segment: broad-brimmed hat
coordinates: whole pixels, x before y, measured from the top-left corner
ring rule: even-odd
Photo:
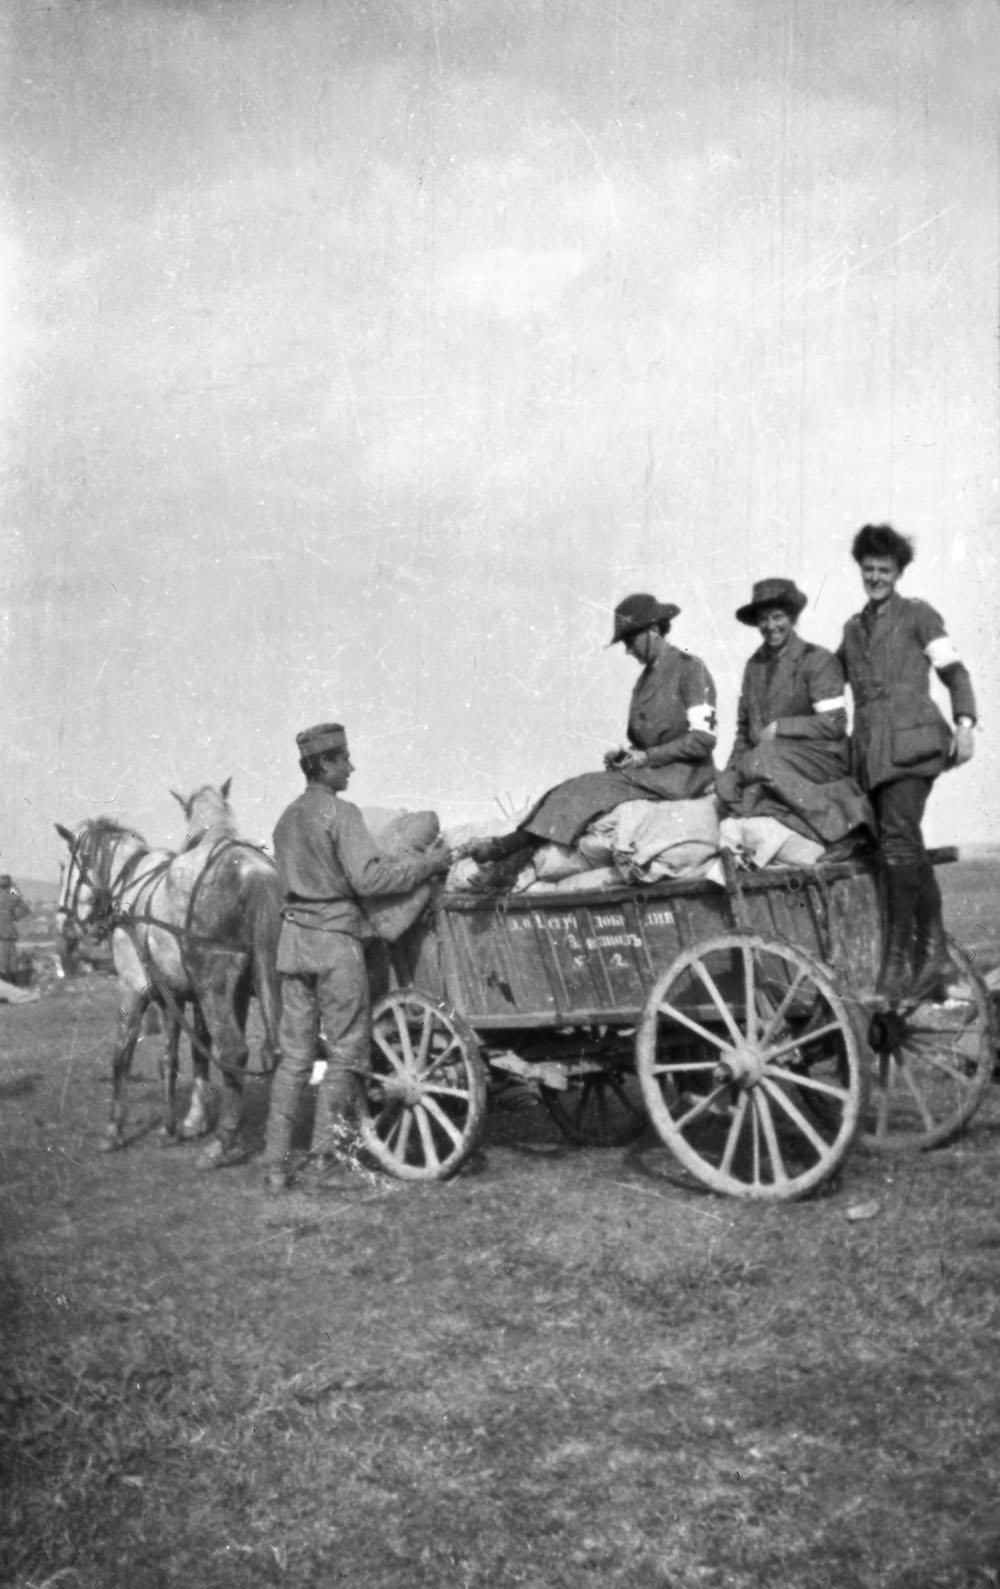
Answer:
[[[312,756],[347,748],[346,732],[343,726],[337,723],[323,723],[308,728],[295,735],[300,758]]]
[[[609,646],[620,642],[661,622],[668,622],[680,614],[680,609],[674,604],[660,602],[653,595],[646,593],[635,593],[624,598],[614,609],[614,631]]]
[[[782,607],[796,620],[808,603],[808,597],[800,591],[792,580],[781,578],[769,578],[754,583],[751,602],[737,609],[735,616],[742,623],[753,626],[758,620],[757,615],[760,608],[770,606]]]

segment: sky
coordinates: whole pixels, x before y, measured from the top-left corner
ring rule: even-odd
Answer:
[[[758,578],[793,577],[810,598],[799,632],[830,647],[863,599],[849,544],[861,523],[890,521],[917,543],[901,589],[938,607],[976,683],[982,722],[974,763],[938,781],[924,828],[931,843],[1000,843],[998,278],[1000,22],[992,0],[847,0],[835,7],[786,0],[132,0],[9,0],[0,23],[0,405],[3,451],[0,582],[0,863],[14,873],[54,879],[63,851],[52,824],[105,813],[138,828],[154,846],[180,843],[184,819],[169,794],[228,778],[243,832],[262,841],[300,785],[294,733],[317,720],[345,722],[357,770],[349,793],[362,807],[436,809],[446,826],[509,814],[622,741],[636,665],[609,641],[613,605],[640,589],[682,608],[671,639],[705,659],[719,686],[721,760],[729,753],[742,668],[758,637],[733,617]]]

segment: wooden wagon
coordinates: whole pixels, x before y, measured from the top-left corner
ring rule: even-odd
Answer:
[[[968,955],[953,945],[954,978],[946,1001],[873,1018],[863,1001],[873,988],[881,951],[876,877],[869,864],[855,860],[806,869],[737,872],[726,857],[725,887],[706,880],[671,881],[643,888],[516,895],[442,894],[433,909],[392,951],[393,988],[374,1009],[374,1067],[364,1128],[368,1148],[386,1170],[405,1179],[444,1179],[459,1170],[482,1138],[491,1071],[531,1077],[565,1135],[584,1145],[621,1145],[652,1127],[687,1172],[717,1192],[743,1198],[783,1200],[810,1193],[837,1170],[858,1134],[877,1149],[936,1146],[958,1134],[978,1106],[992,1077],[995,1042],[990,998]]]

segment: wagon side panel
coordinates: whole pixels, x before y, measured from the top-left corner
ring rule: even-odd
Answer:
[[[495,1029],[589,1023],[626,1024],[637,1020],[651,982],[688,942],[731,926],[730,903],[724,891],[697,884],[694,889],[565,896],[446,903],[437,920],[440,956],[450,1001],[476,1026]]]

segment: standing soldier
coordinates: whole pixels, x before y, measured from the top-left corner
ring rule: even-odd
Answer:
[[[361,900],[404,893],[449,868],[449,850],[438,837],[423,852],[391,857],[377,847],[357,806],[339,798],[353,771],[345,730],[340,724],[320,724],[296,735],[306,789],[281,815],[274,832],[274,852],[283,898],[277,965],[282,987],[282,1012],[279,1031],[280,1064],[274,1078],[265,1149],[265,1189],[278,1194],[293,1183],[292,1136],[298,1105],[317,1056],[318,1027],[322,1019],[327,1067],[318,1095],[314,1151],[332,1167],[350,1161],[356,1142],[356,1116],[370,1062],[371,1023],[368,974],[362,938],[367,934]]]
[[[973,754],[976,707],[970,678],[935,609],[922,600],[898,596],[895,586],[914,556],[912,542],[888,525],[865,525],[851,546],[868,600],[862,612],[848,620],[839,652],[854,699],[855,715],[853,732],[856,772],[874,807],[881,852],[883,907],[883,958],[875,990],[875,1008],[891,1008],[903,1001],[942,998],[951,970],[939,888],[922,839],[921,822],[934,779],[947,767],[967,762]],[[930,695],[929,676],[933,666],[949,692],[954,723],[953,733]]]
[[[9,874],[3,872],[0,876],[0,978],[11,981],[17,970],[17,956],[16,952],[17,934],[16,922],[30,914],[29,908]]]

